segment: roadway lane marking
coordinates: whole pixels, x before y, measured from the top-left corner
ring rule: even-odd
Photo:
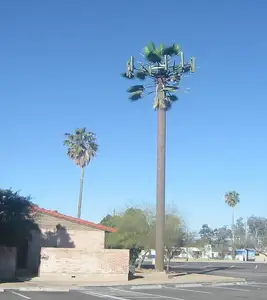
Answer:
[[[256,265],[255,268],[256,270],[258,267],[258,265]]]
[[[158,298],[160,297],[154,296],[146,296],[140,295],[142,296],[128,296],[132,299],[153,299]]]
[[[85,294],[101,298],[108,298],[116,300],[128,300],[130,299],[122,298],[123,297],[118,297],[110,295],[97,293],[89,291],[84,291],[81,293]]]
[[[211,295],[211,292],[201,291],[197,290],[193,290],[182,288],[165,287],[162,288],[169,289],[178,290],[192,292],[196,293],[209,294]]]
[[[256,287],[260,289],[260,288],[264,288],[265,287],[266,289],[266,286],[261,286],[263,285],[259,286],[261,285],[247,285],[251,287]]]
[[[135,292],[136,294],[140,294],[140,296],[141,298],[141,295],[150,296],[157,298],[170,299],[179,300],[183,300],[185,299],[168,296],[165,296],[161,295],[148,293],[140,292]],[[132,298],[131,297],[131,291],[123,290],[122,290],[118,288],[114,288],[110,287],[109,289],[122,292],[129,292],[130,295],[128,297]],[[126,300],[124,299],[120,298],[123,300]],[[128,300],[130,299],[125,299]]]
[[[174,265],[174,264],[171,266],[179,268],[180,267],[187,266],[187,264],[178,265],[180,264]]]
[[[222,287],[217,287],[219,286],[215,287],[215,286],[211,288],[214,288],[223,289],[227,290],[236,291],[234,290],[239,291],[246,292],[250,292],[250,290],[236,288],[232,288]]]
[[[263,283],[250,283],[246,286],[252,287],[265,288],[266,288],[266,282],[265,284]]]
[[[206,266],[201,267],[204,268],[202,269],[212,267],[212,265],[208,265]]]
[[[229,267],[232,268],[236,265],[232,265],[232,266]]]
[[[11,293],[17,296],[21,297],[25,299],[29,299],[27,300],[31,299],[31,298],[22,294],[12,291]]]

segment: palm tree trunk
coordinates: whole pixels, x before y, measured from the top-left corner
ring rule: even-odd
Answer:
[[[232,246],[234,249],[235,239],[235,225],[234,227],[235,223],[234,209],[233,208],[232,217]]]
[[[80,220],[81,216],[82,200],[83,195],[83,191],[84,175],[84,168],[81,168],[80,181],[80,189],[79,194],[78,209],[77,218],[79,218]]]
[[[155,265],[157,271],[162,272],[164,271],[164,239],[165,217],[165,170],[166,148],[166,110],[159,107],[158,112],[158,125],[157,140],[158,138],[157,145],[157,195],[156,218],[156,257],[155,261],[156,267]]]

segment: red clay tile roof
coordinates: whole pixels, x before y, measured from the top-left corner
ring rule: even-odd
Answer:
[[[33,209],[34,212],[38,213],[42,213],[56,218],[72,222],[82,225],[83,225],[100,230],[108,232],[115,232],[118,231],[114,228],[106,226],[101,224],[97,224],[92,222],[80,219],[62,214],[55,211],[44,209],[37,206],[34,206]]]

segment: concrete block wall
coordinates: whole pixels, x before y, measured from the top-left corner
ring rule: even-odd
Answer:
[[[6,247],[0,247],[0,280],[11,280],[15,278],[16,266],[16,259],[17,255],[16,248]]]
[[[44,248],[41,249],[41,261],[39,273],[40,277],[46,277],[55,280],[67,280],[65,279],[99,281],[103,280],[108,281],[128,280],[129,264],[129,251],[127,250],[104,249],[96,251],[92,251],[77,249]]]

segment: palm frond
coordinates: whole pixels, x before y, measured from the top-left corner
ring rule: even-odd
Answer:
[[[153,43],[152,41],[148,43],[146,47],[150,50],[148,51],[155,51],[156,49],[156,45],[155,47],[154,41]]]
[[[166,92],[176,92],[179,88],[179,87],[172,85],[170,86],[165,86],[162,90]]]
[[[144,90],[144,86],[142,85],[136,85],[129,87],[127,90],[127,92],[131,93],[138,92],[136,91],[140,92],[138,91],[143,92]]]
[[[144,80],[147,78],[145,77],[149,75],[148,72],[144,71],[143,71],[137,71],[135,74],[135,76],[137,79]]]
[[[154,51],[145,51],[145,56],[148,61],[154,63],[160,63],[162,61],[162,57]]]
[[[162,50],[162,55],[166,55],[171,56],[178,55],[180,53],[181,49],[179,45],[177,44],[173,44],[172,46],[166,47]]]
[[[135,101],[136,101],[142,98],[142,93],[137,92],[133,92],[135,93],[132,93],[129,97],[130,100]]]
[[[168,96],[167,96],[169,100],[169,101],[174,102],[180,99],[175,95],[170,95]]]

